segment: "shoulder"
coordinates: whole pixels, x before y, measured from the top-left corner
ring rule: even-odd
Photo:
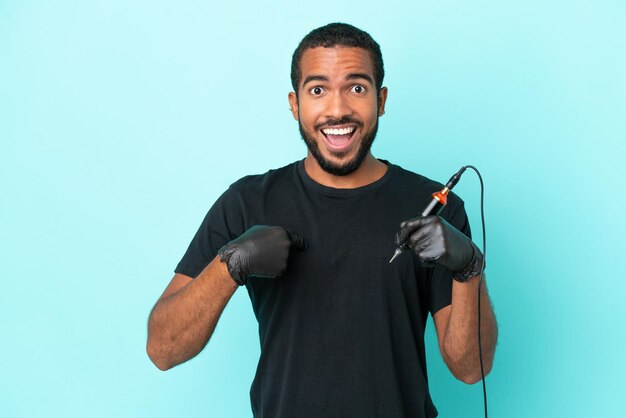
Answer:
[[[209,211],[208,218],[212,216],[243,228],[248,218],[249,214],[258,212],[259,208],[263,208],[266,201],[284,194],[285,190],[284,184],[288,184],[289,180],[296,168],[296,162],[279,168],[270,170],[262,174],[256,174],[244,176],[230,185],[219,197],[215,202]]]
[[[231,194],[247,195],[261,193],[273,188],[290,184],[297,173],[297,161],[279,168],[271,169],[264,173],[249,175],[243,177],[231,184],[226,193]]]
[[[403,187],[410,186],[416,188],[420,188],[436,190],[440,190],[443,186],[442,184],[432,180],[425,176],[406,169],[398,165],[388,162],[386,162],[390,168],[394,182]]]

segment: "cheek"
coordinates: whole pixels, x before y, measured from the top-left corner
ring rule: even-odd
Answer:
[[[313,126],[317,123],[320,116],[322,114],[323,106],[316,102],[314,103],[309,103],[301,102],[299,109],[299,114],[300,120],[302,124],[307,125]]]
[[[379,111],[377,103],[375,99],[374,101],[368,102],[363,108],[363,114],[366,115],[369,120],[376,120]]]
[[[369,98],[356,98],[351,101],[350,106],[353,112],[358,115],[364,121],[369,121],[375,119],[378,113],[378,107],[377,102],[375,98],[374,99],[367,97]]]

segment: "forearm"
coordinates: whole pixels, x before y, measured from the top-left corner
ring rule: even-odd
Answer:
[[[467,383],[475,383],[481,379],[478,339],[478,295],[479,281],[476,276],[465,283],[453,282],[451,311],[447,329],[444,338],[442,351],[449,368],[456,377]],[[480,307],[481,325],[481,339],[482,355],[485,375],[491,371],[497,338],[497,325],[484,280],[481,287]]]
[[[202,272],[199,276],[176,292],[163,298],[157,302],[150,315],[148,323],[148,338],[147,347],[148,355],[158,368],[166,370],[188,360],[196,355],[204,348],[213,332],[220,316],[224,308],[238,287],[228,273],[225,265],[216,257]]]

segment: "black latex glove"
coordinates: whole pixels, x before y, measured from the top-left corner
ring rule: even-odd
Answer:
[[[223,246],[218,252],[222,262],[226,262],[231,276],[238,285],[244,285],[250,276],[274,278],[283,274],[287,267],[287,261],[291,247],[305,251],[308,245],[303,238],[281,227],[260,225],[255,225],[236,239]]]
[[[396,245],[400,246],[405,243],[418,257],[424,265],[431,266],[435,263],[445,266],[453,272],[461,272],[470,266],[475,259],[475,251],[480,252],[469,238],[439,216],[428,216],[414,218],[401,223],[401,230],[396,236]]]

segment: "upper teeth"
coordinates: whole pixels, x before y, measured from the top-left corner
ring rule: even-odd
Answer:
[[[337,129],[335,128],[327,128],[322,130],[323,133],[327,135],[346,135],[351,133],[354,131],[355,127],[348,127],[346,128]]]

